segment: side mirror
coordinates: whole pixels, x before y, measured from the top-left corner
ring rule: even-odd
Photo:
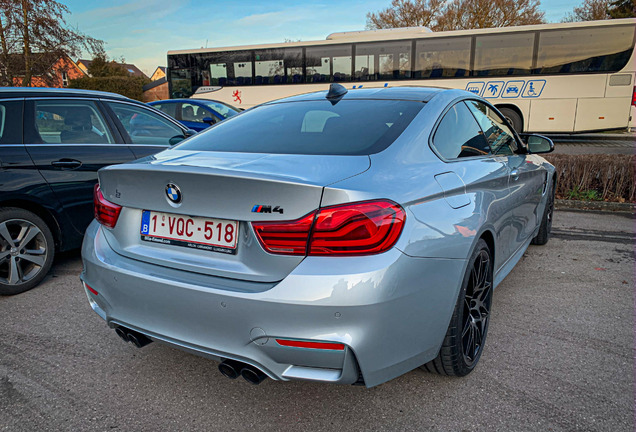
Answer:
[[[210,125],[214,124],[214,119],[208,116],[209,117],[204,117],[202,120],[203,123],[206,123]]]
[[[187,137],[178,135],[169,139],[169,145],[172,146],[173,146],[184,140]]]
[[[184,135],[177,135],[169,139],[169,143],[171,147],[179,143],[185,139],[197,134],[197,131],[196,131],[192,129],[188,129],[182,134]]]
[[[554,144],[552,140],[546,137],[540,135],[532,134],[519,134],[524,140],[526,144],[527,148],[529,154],[538,154],[549,153],[554,150]]]

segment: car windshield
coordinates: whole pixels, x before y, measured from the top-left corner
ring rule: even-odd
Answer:
[[[200,102],[213,110],[224,118],[230,117],[238,113],[240,111],[233,107],[219,102],[213,101],[200,100]]]
[[[215,126],[200,135],[195,136],[177,147],[181,150],[241,152],[255,153],[337,155],[367,155],[379,152],[387,148],[405,129],[425,104],[421,102],[396,100],[343,100],[334,105],[326,99],[315,101],[285,102],[261,106]]]

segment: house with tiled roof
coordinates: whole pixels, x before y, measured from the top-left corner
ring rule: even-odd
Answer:
[[[121,66],[132,76],[148,78],[142,71],[133,64],[116,63]],[[88,70],[93,60],[79,59],[76,64],[83,70],[86,75],[89,75]]]
[[[62,55],[56,59],[53,53],[32,53],[30,57],[31,69],[31,81],[30,85],[33,87],[48,87],[63,88],[67,87],[70,81],[85,76],[83,71],[71,58],[66,55]],[[22,65],[22,71],[13,76],[7,78],[12,80],[14,86],[23,86],[24,70],[24,58],[23,54],[12,54],[8,60],[12,63],[12,70],[21,70],[17,68]],[[0,71],[5,69],[4,65],[0,64]]]
[[[166,78],[166,67],[160,66],[158,66],[151,76],[151,81],[156,81],[162,78]]]

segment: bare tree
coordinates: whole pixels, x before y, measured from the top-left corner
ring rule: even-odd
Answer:
[[[544,17],[545,13],[539,9],[540,0],[454,0],[448,3],[442,14],[438,19],[438,31],[468,29],[487,28],[537,24],[545,22]]]
[[[391,7],[378,12],[367,14],[367,29],[415,26],[426,26],[436,31],[511,26],[543,23],[545,13],[539,9],[540,4],[539,0],[425,0],[393,0]]]
[[[32,85],[32,76],[41,76],[45,81],[52,78],[50,73],[55,63],[63,56],[75,57],[85,50],[95,53],[103,53],[103,42],[85,35],[77,30],[69,27],[64,19],[64,15],[70,12],[65,5],[55,0],[0,0],[0,59],[4,73],[4,80],[13,83],[14,77],[22,76],[22,86],[28,86]]]
[[[636,0],[616,0],[611,2],[608,9],[608,12],[611,18],[616,19],[623,18],[636,17]]]
[[[585,0],[579,7],[575,7],[572,12],[568,13],[562,20],[564,22],[589,21],[610,19],[609,10],[610,0]]]
[[[367,29],[378,29],[402,27],[423,26],[433,28],[437,26],[437,19],[443,9],[445,0],[392,0],[391,6],[375,13],[371,12],[367,14]]]

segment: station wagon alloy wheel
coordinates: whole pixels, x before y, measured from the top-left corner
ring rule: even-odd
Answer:
[[[39,283],[46,274],[51,265],[53,252],[51,249],[53,245],[52,236],[47,226],[41,219],[31,212],[17,209],[8,209],[0,213],[0,294],[5,295],[16,294],[27,290]]]
[[[481,250],[474,262],[469,282],[464,300],[464,318],[462,334],[462,344],[464,360],[468,366],[472,366],[480,356],[484,342],[487,329],[492,297],[492,268],[489,255],[486,250]]]

